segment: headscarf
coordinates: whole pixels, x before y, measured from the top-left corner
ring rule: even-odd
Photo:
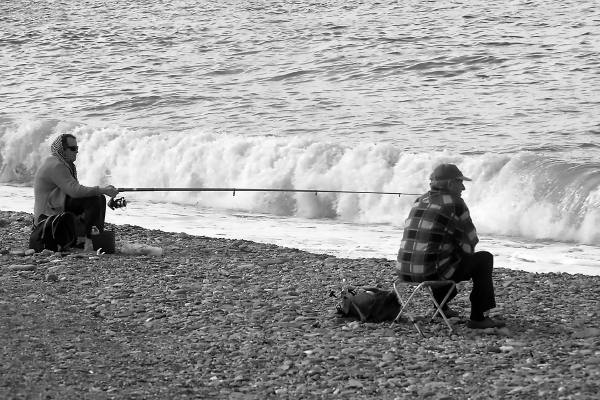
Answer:
[[[71,173],[74,178],[77,179],[77,172],[76,167],[74,163],[66,159],[63,146],[63,137],[67,135],[63,134],[55,139],[51,145],[51,154],[57,158],[67,166]]]

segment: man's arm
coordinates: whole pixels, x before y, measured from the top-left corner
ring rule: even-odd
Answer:
[[[479,241],[475,227],[471,219],[469,209],[461,198],[455,207],[456,221],[455,238],[460,248],[467,254],[473,254],[475,251],[475,247]]]
[[[64,193],[73,198],[77,198],[88,197],[103,194],[113,197],[119,192],[112,186],[100,187],[97,186],[91,187],[82,185],[74,178],[67,167],[62,164],[57,164],[52,168],[50,176],[53,181]]]

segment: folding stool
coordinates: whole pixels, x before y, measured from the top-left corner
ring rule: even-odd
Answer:
[[[435,308],[431,317],[430,321],[434,320],[438,313],[440,314],[452,334],[453,330],[451,324],[443,311],[443,307],[448,300],[452,292],[456,287],[456,282],[449,280],[429,280],[421,282],[409,282],[401,280],[396,280],[393,284],[394,291],[401,306],[401,309],[392,323],[396,322],[409,307],[415,295],[422,289],[426,289],[435,305]],[[432,288],[445,286],[446,285],[450,286],[442,302],[438,304],[434,296]],[[418,284],[405,302],[398,289],[400,283],[408,286],[412,284]],[[418,332],[423,337],[425,337],[417,322],[411,314],[407,312],[407,316]]]

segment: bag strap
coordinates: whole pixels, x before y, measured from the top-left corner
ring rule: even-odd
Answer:
[[[48,216],[43,222],[43,226],[41,235],[41,239],[44,239],[46,230],[46,227],[49,221],[54,216]]]
[[[52,239],[56,239],[56,232],[58,229],[58,223],[59,225],[61,219],[67,214],[63,212],[63,213],[52,215],[46,218],[43,222],[43,226],[42,230],[41,239],[44,239],[46,231],[47,225],[50,221]]]
[[[358,314],[361,321],[362,322],[366,321],[366,317],[361,311],[357,305],[352,302],[351,301],[351,305],[357,313]]]
[[[56,239],[56,232],[58,228],[58,225],[64,214],[65,213],[61,213],[57,215],[56,215],[52,222],[52,238],[55,239]]]

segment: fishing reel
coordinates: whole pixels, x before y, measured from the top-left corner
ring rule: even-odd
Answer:
[[[126,207],[127,203],[126,199],[122,197],[118,198],[111,198],[107,204],[109,208],[113,210]]]

